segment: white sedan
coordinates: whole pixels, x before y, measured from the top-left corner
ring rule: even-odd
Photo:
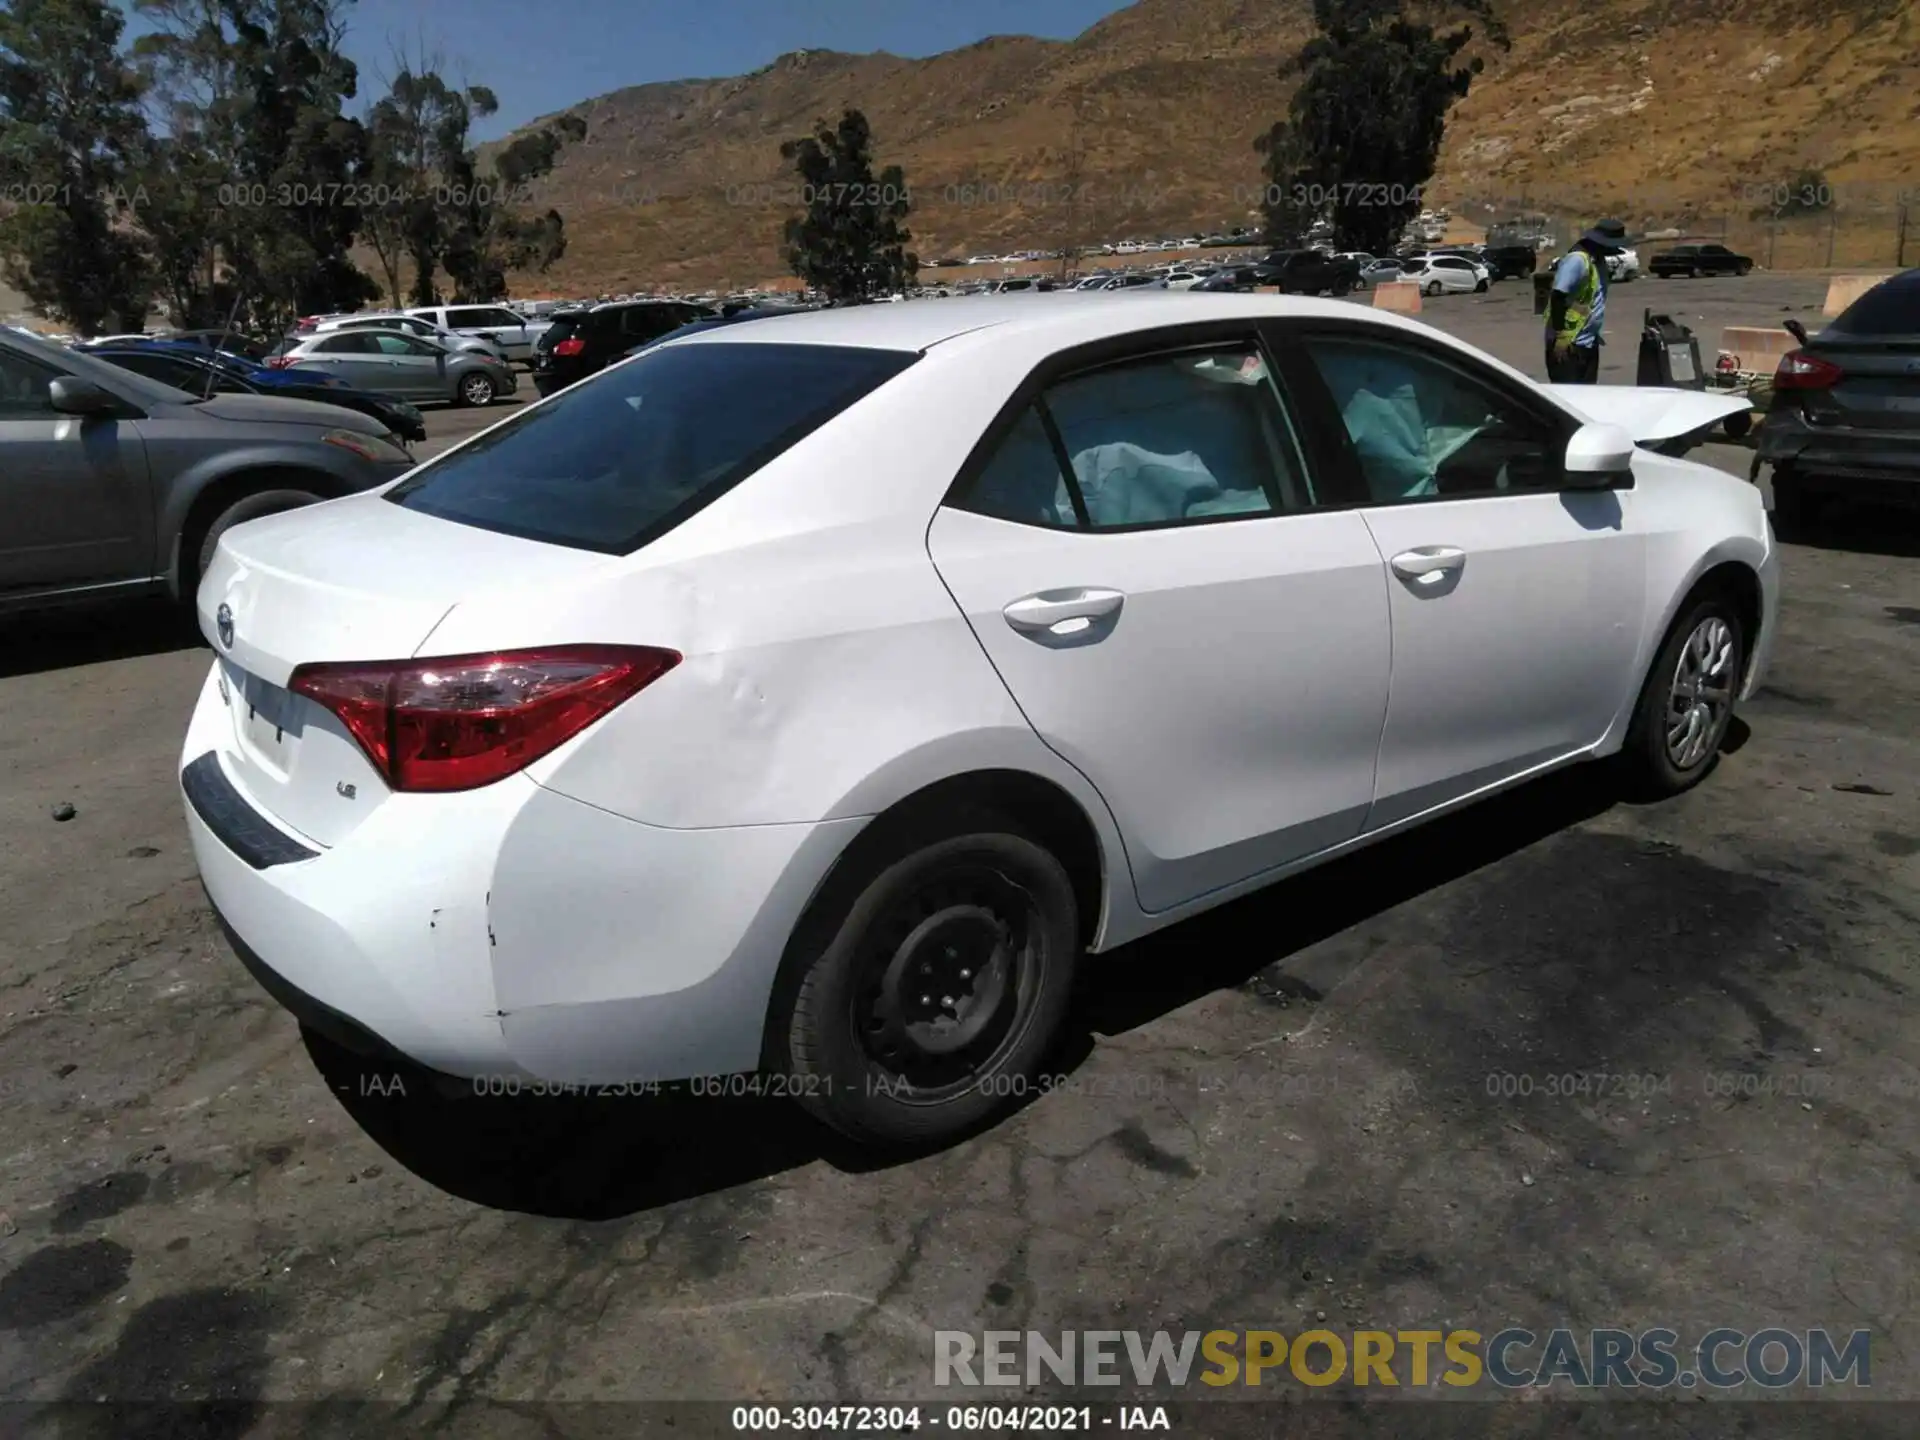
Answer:
[[[1707,430],[1744,401],[1649,387],[1547,387],[1417,322],[1331,300],[1161,294],[829,309],[711,330],[658,346],[521,412],[378,490],[229,529],[197,595],[214,656],[181,757],[188,823],[206,889],[249,969],[296,1016],[353,1048],[412,1061],[476,1086],[625,1084],[754,1071],[866,1144],[930,1143],[978,1126],[1040,1084],[1078,971],[1099,975],[1101,953],[1558,767],[1609,757],[1648,792],[1681,792],[1711,770],[1735,703],[1757,685],[1776,628],[1776,558],[1758,491],[1737,478],[1647,448]]]
[[[1491,271],[1484,265],[1462,256],[1444,255],[1427,255],[1408,263],[1399,278],[1417,284],[1425,295],[1434,296],[1446,293],[1487,291],[1491,281]]]

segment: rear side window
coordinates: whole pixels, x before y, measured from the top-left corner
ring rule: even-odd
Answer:
[[[610,554],[628,554],[672,528],[913,363],[914,353],[849,347],[712,343],[663,348],[613,368],[501,425],[386,492],[391,501],[438,517],[524,538]]]
[[[1847,308],[1832,324],[1833,329],[1846,334],[1863,336],[1920,335],[1920,268],[1896,276],[1868,291]]]

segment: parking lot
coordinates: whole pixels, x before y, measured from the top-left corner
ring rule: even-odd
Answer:
[[[209,656],[162,612],[134,609],[7,623],[0,643],[0,1400],[372,1398],[420,1408],[447,1402],[929,1398],[933,1329],[1590,1327],[1871,1329],[1873,1394],[1920,1401],[1915,1188],[1920,1166],[1920,523],[1856,510],[1811,545],[1787,547],[1775,668],[1713,776],[1680,800],[1648,808],[1620,802],[1599,773],[1565,773],[1089,963],[1061,1085],[988,1135],[911,1164],[863,1162],[779,1100],[451,1099],[308,1042],[232,958],[198,890],[176,777],[180,738]],[[1630,381],[1643,305],[1695,326],[1708,364],[1722,324],[1817,319],[1824,278],[1760,276],[1616,286],[1603,382]],[[1424,317],[1540,374],[1539,326],[1524,285],[1427,301]],[[528,385],[497,409],[431,412],[426,455],[534,400]],[[1745,475],[1750,451],[1717,445],[1698,456]]]

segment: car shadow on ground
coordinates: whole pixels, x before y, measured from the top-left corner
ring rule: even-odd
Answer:
[[[357,1124],[397,1162],[436,1187],[477,1204],[557,1218],[609,1220],[713,1192],[822,1160],[846,1172],[870,1172],[915,1158],[864,1153],[784,1099],[675,1093],[646,1097],[463,1094],[443,1079],[361,1059],[309,1032],[306,1046],[322,1076]],[[1583,765],[1243,899],[1094,961],[1056,1060],[1062,1071],[1084,1064],[1100,1037],[1141,1027],[1214,990],[1242,986],[1303,948],[1599,814],[1617,802],[1617,789],[1605,767]]]
[[[1920,557],[1920,511],[1852,502],[1843,499],[1834,501],[1800,529],[1782,537],[1783,542],[1818,549],[1868,555],[1905,558]]]
[[[0,617],[0,678],[10,678],[129,658],[175,652],[205,646],[192,617],[184,609],[162,600],[112,602]]]

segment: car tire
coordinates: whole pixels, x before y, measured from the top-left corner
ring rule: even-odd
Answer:
[[[1484,293],[1488,291],[1489,285],[1487,281],[1483,280],[1477,280],[1475,286],[1475,293]]]
[[[1005,819],[981,814],[944,827],[870,875],[800,979],[786,1023],[785,1054],[792,1068],[792,1090],[810,1112],[859,1144],[882,1150],[923,1149],[961,1138],[1039,1091],[1038,1076],[1067,1012],[1080,945],[1074,886],[1058,859]],[[972,1005],[930,1004],[934,984],[965,990]]]
[[[183,588],[182,597],[191,607],[198,583],[210,567],[220,540],[227,531],[240,523],[319,502],[324,497],[307,491],[277,489],[261,491],[242,496],[216,515],[200,539],[194,557],[195,568]]]
[[[1431,297],[1437,297],[1443,293],[1444,287],[1442,283],[1438,281],[1432,281],[1426,286],[1425,293]]]
[[[1730,595],[1720,590],[1708,590],[1689,596],[1664,639],[1642,687],[1620,756],[1629,791],[1640,798],[1655,799],[1677,795],[1699,783],[1713,768],[1728,727],[1745,669],[1747,639],[1740,614]],[[1721,694],[1717,703],[1707,698],[1716,689]]]
[[[491,378],[482,372],[474,371],[463,378],[458,384],[458,398],[462,405],[471,408],[484,408],[495,399],[495,388]]]

